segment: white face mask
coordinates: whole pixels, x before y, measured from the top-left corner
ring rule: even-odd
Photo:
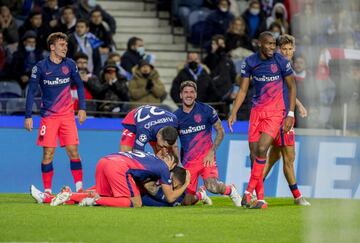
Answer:
[[[254,15],[258,15],[260,13],[260,9],[251,8],[250,11],[251,14]]]
[[[228,12],[228,8],[221,7],[219,8],[221,12]]]
[[[143,47],[139,47],[135,49],[137,50],[137,52],[141,55],[139,56],[143,56],[145,53],[145,48]]]
[[[88,0],[88,5],[91,7],[95,7],[96,5],[96,0]]]
[[[120,67],[121,63],[122,62],[116,62],[116,64],[115,62],[116,66]]]
[[[25,50],[28,52],[30,52],[35,51],[35,47],[31,46],[27,46],[29,45],[25,46]]]
[[[280,35],[280,33],[278,32],[272,32],[273,35],[276,40]]]

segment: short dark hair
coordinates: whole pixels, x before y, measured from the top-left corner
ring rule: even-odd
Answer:
[[[98,8],[93,9],[90,13],[90,17],[93,13],[97,12],[101,12],[100,13],[102,17],[102,11]]]
[[[84,59],[88,60],[89,58],[87,57],[89,56],[82,52],[78,52],[74,54],[74,59],[73,57],[74,61],[77,61],[79,59]]]
[[[127,50],[131,50],[131,47],[136,44],[137,41],[142,41],[142,39],[137,37],[131,37],[128,41],[127,46]]]
[[[74,9],[71,5],[68,5],[64,6],[61,10],[61,15],[63,15],[66,10],[70,10],[74,13],[75,13]]]
[[[225,41],[225,39],[224,35],[218,34],[214,35],[211,39],[212,41],[216,41],[217,42],[221,39]]]
[[[108,60],[112,59],[113,57],[117,56],[121,58],[121,55],[117,52],[111,52],[108,57]]]
[[[179,181],[182,187],[185,183],[186,179],[186,170],[184,168],[177,166],[171,171],[173,173],[173,177],[175,177],[178,181],[179,179]]]
[[[263,31],[265,32],[261,32],[259,36],[259,40],[261,41],[267,36],[269,36],[275,39],[273,34],[271,33],[273,32],[267,31]]]
[[[89,27],[89,23],[88,20],[84,19],[78,19],[76,23],[76,25],[79,23],[85,23],[86,27]]]
[[[47,39],[47,45],[50,51],[50,45],[55,44],[56,41],[61,39],[62,40],[66,40],[64,41],[68,42],[68,38],[66,34],[61,32],[55,32],[51,34],[50,34]]]
[[[159,132],[163,139],[170,145],[176,144],[175,143],[178,137],[178,133],[177,129],[171,126],[164,126]]]
[[[180,85],[180,92],[182,92],[185,87],[192,87],[196,90],[194,91],[197,91],[197,84],[193,81],[189,80],[187,81],[183,81]]]

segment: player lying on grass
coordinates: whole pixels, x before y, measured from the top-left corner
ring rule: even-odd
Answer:
[[[183,194],[190,180],[190,174],[186,171],[185,183],[180,186],[176,183],[174,184],[171,177],[170,170],[176,166],[177,162],[176,157],[171,154],[159,155],[159,158],[151,154],[138,151],[136,152],[121,152],[106,156],[99,160],[96,170],[96,196],[88,197],[82,200],[82,206],[88,206],[97,205],[119,207],[142,207],[142,202],[139,188],[134,181],[144,181],[149,179],[158,180],[164,193],[168,203],[172,203]],[[35,198],[38,202],[42,199]],[[178,179],[179,183],[183,179]],[[73,194],[77,196],[81,194]],[[59,205],[59,203],[52,203]]]

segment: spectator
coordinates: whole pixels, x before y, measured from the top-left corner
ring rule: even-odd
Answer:
[[[266,28],[266,22],[265,15],[262,11],[260,7],[260,4],[258,0],[252,0],[249,2],[249,6],[246,10],[242,15],[243,18],[246,24],[246,28],[249,38],[254,39],[258,38],[259,34]]]
[[[121,65],[121,58],[120,54],[116,52],[112,52],[111,54],[110,52],[107,62],[111,61],[115,63],[119,70],[120,71],[118,71],[120,75],[125,76],[128,81],[132,79],[132,73],[127,72]]]
[[[293,65],[294,73],[294,77],[296,82],[297,92],[297,97],[308,110],[311,106],[317,103],[318,98],[315,90],[316,84],[314,83],[313,76],[311,72],[307,67],[305,57],[301,55],[295,55]],[[300,119],[296,119],[296,123],[297,127],[307,127],[307,119],[303,118],[298,118]]]
[[[230,27],[228,31],[225,35],[225,41],[226,51],[229,52],[240,47],[243,48],[247,49],[252,51],[253,49],[250,38],[247,36],[246,31],[246,26],[245,22],[241,17],[237,17],[231,22]]]
[[[104,102],[99,105],[99,111],[106,112],[124,112],[128,111],[128,105],[115,103],[112,102],[125,101],[129,101],[129,95],[128,88],[126,84],[126,78],[118,74],[118,69],[115,63],[109,62],[104,67],[100,78],[101,82],[101,86],[96,87],[96,93],[100,95]]]
[[[81,78],[84,83],[84,87],[85,97],[86,100],[96,99],[100,99],[99,94],[96,92],[100,89],[97,87],[101,86],[100,82],[97,76],[88,71],[88,57],[86,54],[79,52],[74,55],[74,61],[75,61]],[[77,95],[78,94],[73,91],[77,90],[76,86],[72,86],[74,87],[71,87],[74,101],[74,109],[77,110],[78,108],[78,99]],[[92,106],[87,106],[87,111]]]
[[[0,30],[3,34],[3,40],[6,45],[17,43],[19,41],[18,28],[16,22],[7,6],[1,6],[0,11]]]
[[[135,102],[140,102],[146,104],[161,103],[164,98],[165,100],[166,94],[165,87],[163,83],[161,82],[159,74],[157,70],[148,62],[144,60],[141,60],[138,65],[134,67],[133,75],[133,79],[129,81],[129,85],[130,101]]]
[[[42,50],[46,50],[47,49],[46,38],[48,35],[47,31],[42,24],[42,16],[41,12],[37,11],[32,11],[27,18],[22,26],[20,26],[19,31],[19,36],[22,40],[25,33],[26,32],[30,30],[35,32],[37,36],[37,40],[36,40],[38,45]]]
[[[269,30],[271,24],[275,22],[281,25],[281,32],[286,34],[289,33],[289,32],[288,14],[284,4],[280,3],[276,3],[272,11],[271,16],[266,19],[266,25]]]
[[[220,35],[215,35],[212,39],[211,50],[208,54],[204,60],[204,64],[210,68],[213,88],[213,96],[216,101],[226,102],[226,104],[221,110],[220,115],[227,116],[229,109],[229,105],[232,101],[231,98],[231,94],[233,90],[233,85],[235,84],[236,74],[235,68],[233,62],[226,52],[226,49],[224,36]]]
[[[112,35],[108,27],[105,22],[103,22],[102,16],[102,12],[98,9],[94,9],[91,13],[90,21],[89,26],[89,31],[95,35],[98,39],[102,41],[102,45],[99,48],[100,54],[101,54],[104,61],[102,63],[107,59],[108,55],[110,52],[115,50],[113,43],[112,36]]]
[[[268,31],[270,31],[273,35],[275,39],[276,40],[277,40],[279,36],[284,34],[282,30],[282,26],[277,22],[273,22],[269,27]]]
[[[185,29],[187,26],[188,18],[190,14],[192,11],[200,9],[203,5],[204,0],[175,0],[173,1],[172,2],[172,12],[175,18],[175,20],[178,20]]]
[[[114,18],[108,13],[103,9],[102,9],[100,5],[96,4],[96,0],[79,0],[79,2],[77,5],[77,10],[76,12],[78,17],[81,18],[86,19],[90,19],[91,10],[98,9],[101,11],[103,19],[107,24],[112,34],[116,34],[116,22]]]
[[[213,36],[217,34],[224,35],[228,29],[231,21],[234,19],[234,15],[229,11],[230,5],[230,1],[228,0],[219,0],[218,2],[217,9],[213,12],[207,17],[205,22],[204,37],[205,40],[208,40]],[[211,43],[206,43],[206,45],[207,45]]]
[[[0,81],[3,80],[7,79],[9,76],[8,70],[10,62],[11,62],[11,53],[9,49],[4,43],[3,34],[4,33],[0,32]]]
[[[318,33],[318,25],[314,23],[319,23],[319,19],[318,18],[314,12],[314,7],[312,3],[305,3],[303,7],[299,13],[295,15],[294,15],[292,23],[292,28],[294,35],[294,36],[299,44],[300,45],[309,45],[311,44]]]
[[[199,55],[195,52],[189,52],[187,55],[187,59],[185,64],[179,72],[173,81],[170,93],[172,98],[175,103],[181,103],[181,100],[179,96],[180,92],[180,86],[182,82],[190,80],[195,82],[197,85],[197,100],[201,102],[208,102],[212,101],[211,98],[212,88],[211,83],[211,79],[208,68],[204,65],[200,63]]]
[[[150,63],[153,62],[150,60],[155,58],[150,54],[146,54],[145,51],[144,43],[142,39],[137,37],[131,37],[128,41],[127,45],[127,49],[123,55],[122,56],[121,64],[122,66],[127,72],[132,73],[132,68],[137,65],[140,61],[141,60],[145,60]]]
[[[88,22],[83,19],[79,19],[76,24],[75,31],[69,38],[68,55],[71,59],[76,52],[81,52],[86,54],[89,58],[88,66],[88,70],[96,75],[98,75],[100,71],[101,67],[101,61],[99,48],[101,43],[93,34],[89,33],[89,29]]]
[[[19,45],[18,49],[13,55],[13,59],[11,65],[12,70],[11,71],[12,75],[20,84],[23,89],[25,88],[29,81],[32,69],[35,64],[43,58],[42,52],[40,48],[38,48],[37,43],[37,36],[35,32],[29,29],[22,37],[22,41]]]
[[[58,23],[58,19],[60,18],[60,11],[58,7],[58,0],[46,0],[41,12],[42,14],[42,22],[45,28],[47,29],[48,33],[50,33],[54,32],[56,27]]]
[[[61,11],[61,16],[56,27],[57,31],[62,32],[68,35],[69,35],[75,32],[75,28],[77,20],[75,16],[74,10],[72,6],[65,6]]]

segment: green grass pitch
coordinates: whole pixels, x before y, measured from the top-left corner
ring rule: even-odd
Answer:
[[[234,242],[360,242],[360,200],[310,199],[312,206],[306,208],[293,205],[293,200],[289,198],[268,198],[269,208],[264,210],[252,210],[234,207],[229,199],[225,197],[213,197],[214,206],[198,205],[191,207],[161,208],[148,207],[133,209],[94,207],[83,208],[73,205],[54,207],[43,204],[36,204],[30,196],[25,194],[0,194],[0,242],[219,242],[223,243]]]

